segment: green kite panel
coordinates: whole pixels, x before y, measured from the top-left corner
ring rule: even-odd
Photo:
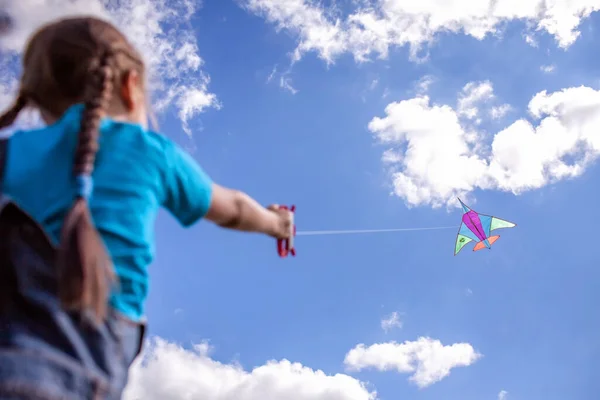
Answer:
[[[490,230],[491,231],[492,231],[496,229],[505,228],[511,228],[516,226],[517,225],[513,223],[499,218],[493,217],[492,218]]]
[[[458,233],[455,248],[455,255],[458,254],[465,245],[472,241],[472,239],[466,236],[459,234]]]

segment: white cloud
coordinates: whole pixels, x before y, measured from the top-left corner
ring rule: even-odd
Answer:
[[[221,107],[217,100],[216,95],[208,91],[208,81],[193,86],[179,85],[169,90],[174,92],[174,97],[177,99],[175,103],[179,109],[178,114],[183,124],[184,131],[190,136],[193,134],[192,130],[189,126],[189,121],[196,115],[202,112],[207,108],[212,107],[219,108]]]
[[[399,313],[395,311],[390,314],[390,315],[386,317],[381,320],[381,327],[386,333],[390,330],[395,327],[397,328],[401,328],[402,327],[402,323],[401,320],[400,322]]]
[[[551,73],[555,71],[555,65],[551,65],[553,64],[549,65],[542,65],[540,68],[541,71],[545,73]]]
[[[350,52],[358,62],[366,61],[372,54],[385,58],[392,47],[408,45],[410,49],[411,59],[418,60],[420,51],[434,40],[437,34],[444,32],[463,33],[480,40],[490,34],[497,34],[505,22],[517,20],[524,22],[527,27],[523,38],[530,44],[535,43],[534,32],[544,31],[553,36],[560,47],[566,48],[575,42],[580,33],[578,29],[582,19],[587,18],[592,12],[600,10],[600,3],[595,0],[557,0],[550,2],[543,0],[522,1],[514,0],[430,0],[415,2],[400,0],[378,0],[362,5],[357,3],[357,8],[344,17],[312,0],[238,0],[242,5],[252,13],[262,16],[269,22],[275,24],[278,30],[286,30],[297,36],[299,43],[293,54],[293,60],[297,62],[306,52],[315,52],[329,64],[342,54]]]
[[[536,48],[538,47],[538,43],[531,33],[525,33],[523,36],[525,40],[526,43],[528,44],[532,47]]]
[[[198,6],[189,0],[170,2],[166,0],[115,2],[107,0],[7,0],[6,12],[14,18],[14,30],[0,38],[0,51],[7,51],[17,56],[23,49],[24,44],[31,33],[41,25],[60,17],[84,14],[109,19],[122,29],[143,55],[148,65],[150,73],[150,84],[155,102],[155,106],[159,111],[171,105],[176,106],[186,132],[191,133],[189,125],[190,120],[209,107],[220,108],[217,97],[207,89],[211,78],[203,71],[203,61],[200,56],[194,30],[190,25],[190,18],[195,13]],[[8,62],[6,57],[0,66],[0,73],[6,76],[14,76],[14,65]]]
[[[492,84],[488,81],[481,82],[470,82],[465,85],[459,95],[458,100],[457,113],[469,119],[474,119],[479,114],[479,105],[493,99],[494,97]]]
[[[564,89],[555,93],[539,92],[529,102],[528,111],[532,120],[521,118],[494,135],[476,131],[462,122],[458,111],[447,105],[432,104],[428,96],[421,96],[388,104],[385,110],[385,117],[374,117],[369,124],[370,131],[387,147],[382,158],[392,169],[394,193],[404,199],[408,206],[429,204],[436,207],[455,202],[456,196],[464,196],[476,189],[496,189],[517,194],[544,186],[550,183],[580,175],[600,153],[600,138],[597,134],[597,128],[600,124],[600,91],[582,86]]]
[[[130,372],[130,379],[124,395],[124,400],[162,400],[166,399],[177,400],[200,399],[225,400],[376,400],[376,392],[370,392],[363,383],[345,374],[328,375],[323,372],[286,360],[277,361],[272,360],[247,372],[238,364],[229,364],[218,362],[210,357],[210,349],[207,343],[196,345],[191,351],[159,338],[155,338],[148,346],[143,356],[136,360]]]
[[[274,77],[277,72],[277,65],[275,65],[272,71],[267,78],[266,83],[270,83]]]
[[[298,61],[304,52],[318,50],[323,59],[332,62],[335,57],[345,50],[343,41],[338,38],[343,33],[340,25],[329,21],[324,10],[319,7],[308,4],[303,0],[288,0],[284,2],[277,0],[242,0],[241,4],[254,13],[261,14],[270,22],[276,24],[277,28],[289,30],[297,34],[300,38],[300,43],[293,56],[293,60]]]
[[[276,75],[279,75],[279,87],[289,92],[294,95],[298,93],[298,91],[293,85],[292,79],[290,78],[291,68],[289,68],[285,71],[281,73],[278,72],[278,67],[276,64],[273,69],[267,78],[266,83],[268,84],[272,82]]]
[[[415,86],[416,86],[416,92],[419,94],[426,94],[429,90],[430,87],[435,81],[434,77],[430,75],[425,75],[418,80]]]
[[[349,369],[358,371],[369,368],[373,368],[382,371],[395,370],[400,373],[411,373],[409,380],[422,388],[433,384],[448,376],[452,368],[471,365],[480,358],[481,354],[477,353],[469,343],[457,343],[450,345],[444,345],[439,341],[424,336],[415,341],[406,341],[402,343],[391,342],[375,344],[367,347],[363,344],[358,345],[346,354],[345,363]]]
[[[472,153],[476,137],[465,131],[460,123],[458,115],[452,108],[446,105],[430,105],[429,96],[419,96],[412,99],[391,103],[385,109],[386,114],[384,118],[375,117],[369,124],[369,128],[382,143],[391,146],[384,154],[388,164],[394,154],[399,161],[393,169],[402,168],[393,173],[394,192],[410,205],[429,203],[439,207],[458,193],[472,190],[479,177],[483,175],[486,168],[485,162]]]
[[[282,75],[280,78],[280,87],[288,91],[294,95],[298,93],[298,90],[293,87],[291,78],[287,75]]]
[[[509,104],[503,104],[501,105],[492,107],[489,113],[491,118],[494,119],[499,119],[503,117],[509,112],[513,109],[512,108]]]
[[[504,390],[501,390],[498,395],[498,400],[507,400],[508,392]]]

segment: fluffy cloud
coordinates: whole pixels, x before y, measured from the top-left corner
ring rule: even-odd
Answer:
[[[402,322],[400,321],[399,314],[399,313],[395,311],[390,314],[390,315],[386,317],[381,320],[381,328],[386,332],[387,332],[393,328],[401,328],[402,326]]]
[[[131,370],[129,383],[124,394],[124,400],[162,400],[166,399],[179,400],[205,399],[224,400],[376,400],[376,393],[368,391],[363,383],[347,375],[342,374],[328,375],[319,370],[313,370],[298,363],[292,363],[287,360],[271,361],[248,372],[239,365],[221,363],[212,359],[209,354],[210,347],[205,343],[194,346],[194,350],[188,350],[159,338],[154,338],[147,348],[144,355],[137,360]]]
[[[479,105],[493,99],[494,97],[492,85],[490,81],[485,81],[483,82],[470,82],[466,84],[459,95],[457,109],[458,114],[472,120],[477,117],[479,112]]]
[[[429,91],[429,87],[435,82],[435,78],[430,75],[426,75],[422,77],[416,82],[415,88],[417,93],[420,94],[424,94],[428,92]]]
[[[395,370],[400,373],[411,373],[409,380],[422,388],[433,384],[448,376],[452,368],[471,365],[481,357],[469,343],[457,343],[450,345],[444,345],[439,341],[424,336],[415,341],[407,341],[403,343],[392,342],[375,344],[367,347],[363,344],[358,345],[346,354],[345,363],[349,369],[358,371],[363,369],[372,368],[382,371]]]
[[[187,132],[192,133],[189,124],[191,119],[209,107],[219,108],[220,105],[215,95],[208,90],[210,79],[202,70],[203,61],[200,55],[194,31],[190,25],[190,18],[196,12],[197,2],[186,0],[171,2],[164,0],[147,1],[143,0],[133,0],[125,2],[106,0],[6,0],[5,12],[13,18],[14,24],[10,32],[0,38],[0,51],[12,55],[12,58],[3,56],[0,66],[0,72],[5,78],[0,83],[0,101],[6,101],[5,96],[15,88],[6,84],[12,82],[5,77],[14,77],[14,59],[22,50],[25,42],[31,33],[41,25],[59,17],[84,14],[97,16],[110,20],[123,30],[142,53],[150,69],[150,84],[155,100],[155,106],[159,111],[174,104]],[[6,103],[0,105],[6,107]]]
[[[404,199],[410,206],[429,204],[435,207],[454,202],[455,196],[464,196],[476,189],[494,189],[512,192],[516,194],[545,186],[550,183],[580,175],[600,153],[600,138],[597,134],[597,127],[600,123],[600,92],[582,85],[551,93],[543,91],[536,94],[528,104],[529,119],[521,118],[492,136],[474,129],[464,120],[464,109],[469,110],[466,116],[480,114],[477,102],[465,102],[461,94],[455,109],[448,105],[432,104],[429,97],[425,95],[389,104],[385,110],[385,117],[372,118],[369,128],[378,140],[386,146],[382,159],[391,168],[394,193]],[[477,93],[487,93],[483,98],[490,98],[490,92],[485,83],[486,90],[478,90]],[[471,84],[471,88],[481,88],[482,84]]]
[[[490,34],[497,34],[504,22],[516,20],[524,21],[528,28],[524,37],[530,43],[534,43],[533,33],[537,31],[544,31],[554,37],[560,47],[566,48],[576,41],[580,34],[578,30],[581,20],[600,8],[600,3],[595,0],[557,0],[550,2],[543,0],[522,1],[514,0],[430,0],[415,2],[400,0],[375,0],[344,15],[336,9],[327,9],[311,0],[238,0],[246,9],[255,14],[262,16],[280,30],[284,29],[296,35],[299,43],[293,55],[294,61],[299,60],[306,52],[316,52],[326,63],[331,63],[343,53],[351,53],[357,61],[363,61],[373,54],[385,58],[393,46],[409,46],[412,59],[418,59],[420,51],[435,39],[436,34],[445,32],[462,33],[480,40]]]
[[[498,400],[507,400],[508,392],[504,390],[501,390],[498,395]]]
[[[211,348],[206,342],[196,345],[191,349],[186,349],[174,343],[156,337],[148,341],[144,353],[132,366],[129,383],[124,394],[124,400],[144,399],[149,400],[167,399],[182,400],[202,398],[217,400],[276,400],[280,399],[299,400],[377,400],[377,392],[368,389],[366,384],[346,374],[327,375],[323,372],[286,360],[271,360],[248,371],[236,363],[227,364],[215,360],[210,356]],[[347,353],[344,362],[349,370],[358,371],[368,368],[374,368],[381,371],[395,370],[401,373],[411,373],[409,380],[422,388],[430,385],[448,376],[452,368],[471,365],[481,357],[467,342],[443,346],[440,341],[422,337],[415,341],[398,344],[394,342],[377,344],[367,347],[361,343]]]
[[[324,9],[301,0],[289,0],[285,1],[273,0],[241,0],[240,4],[252,12],[263,15],[270,22],[276,24],[277,28],[292,31],[300,37],[300,43],[294,54],[294,60],[299,60],[305,52],[317,50],[322,58],[330,62],[338,55],[347,50],[343,39],[345,35],[344,28],[339,21],[331,22]]]
[[[507,114],[512,110],[512,107],[508,104],[504,104],[497,106],[493,106],[490,110],[489,114],[492,119],[499,119],[503,117]]]

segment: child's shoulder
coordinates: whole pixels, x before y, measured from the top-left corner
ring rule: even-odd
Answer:
[[[161,158],[177,149],[177,144],[165,135],[136,123],[113,119],[108,117],[103,119],[100,125],[100,145],[106,145],[114,150],[120,148],[128,148],[143,152],[147,155],[154,154]],[[54,124],[17,129],[12,132],[6,132],[1,136],[10,138],[12,143],[18,142],[29,147],[33,146],[45,148],[49,146],[55,146],[58,142],[69,143],[69,147],[76,142],[80,123],[80,115],[83,108],[81,105],[75,105],[65,112],[61,118]]]
[[[60,132],[54,125],[48,126],[40,126],[37,124],[33,124],[33,126],[25,127],[19,127],[6,132],[2,135],[0,135],[1,138],[9,140],[9,146],[27,145],[29,147],[34,145],[44,147],[48,141],[55,141]]]
[[[167,136],[153,130],[146,128],[139,124],[129,122],[108,120],[101,125],[101,132],[102,136],[107,135],[125,146],[140,146],[146,149],[151,148],[155,149],[160,152],[169,151],[174,144]]]

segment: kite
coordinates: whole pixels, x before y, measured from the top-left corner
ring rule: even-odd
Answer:
[[[516,226],[516,224],[493,216],[481,214],[471,209],[459,199],[463,209],[462,221],[456,239],[454,255],[457,255],[465,245],[472,241],[477,241],[472,251],[477,251],[486,248],[491,249],[491,245],[499,239],[499,235],[490,236],[491,232],[497,229],[504,228],[511,228]]]

